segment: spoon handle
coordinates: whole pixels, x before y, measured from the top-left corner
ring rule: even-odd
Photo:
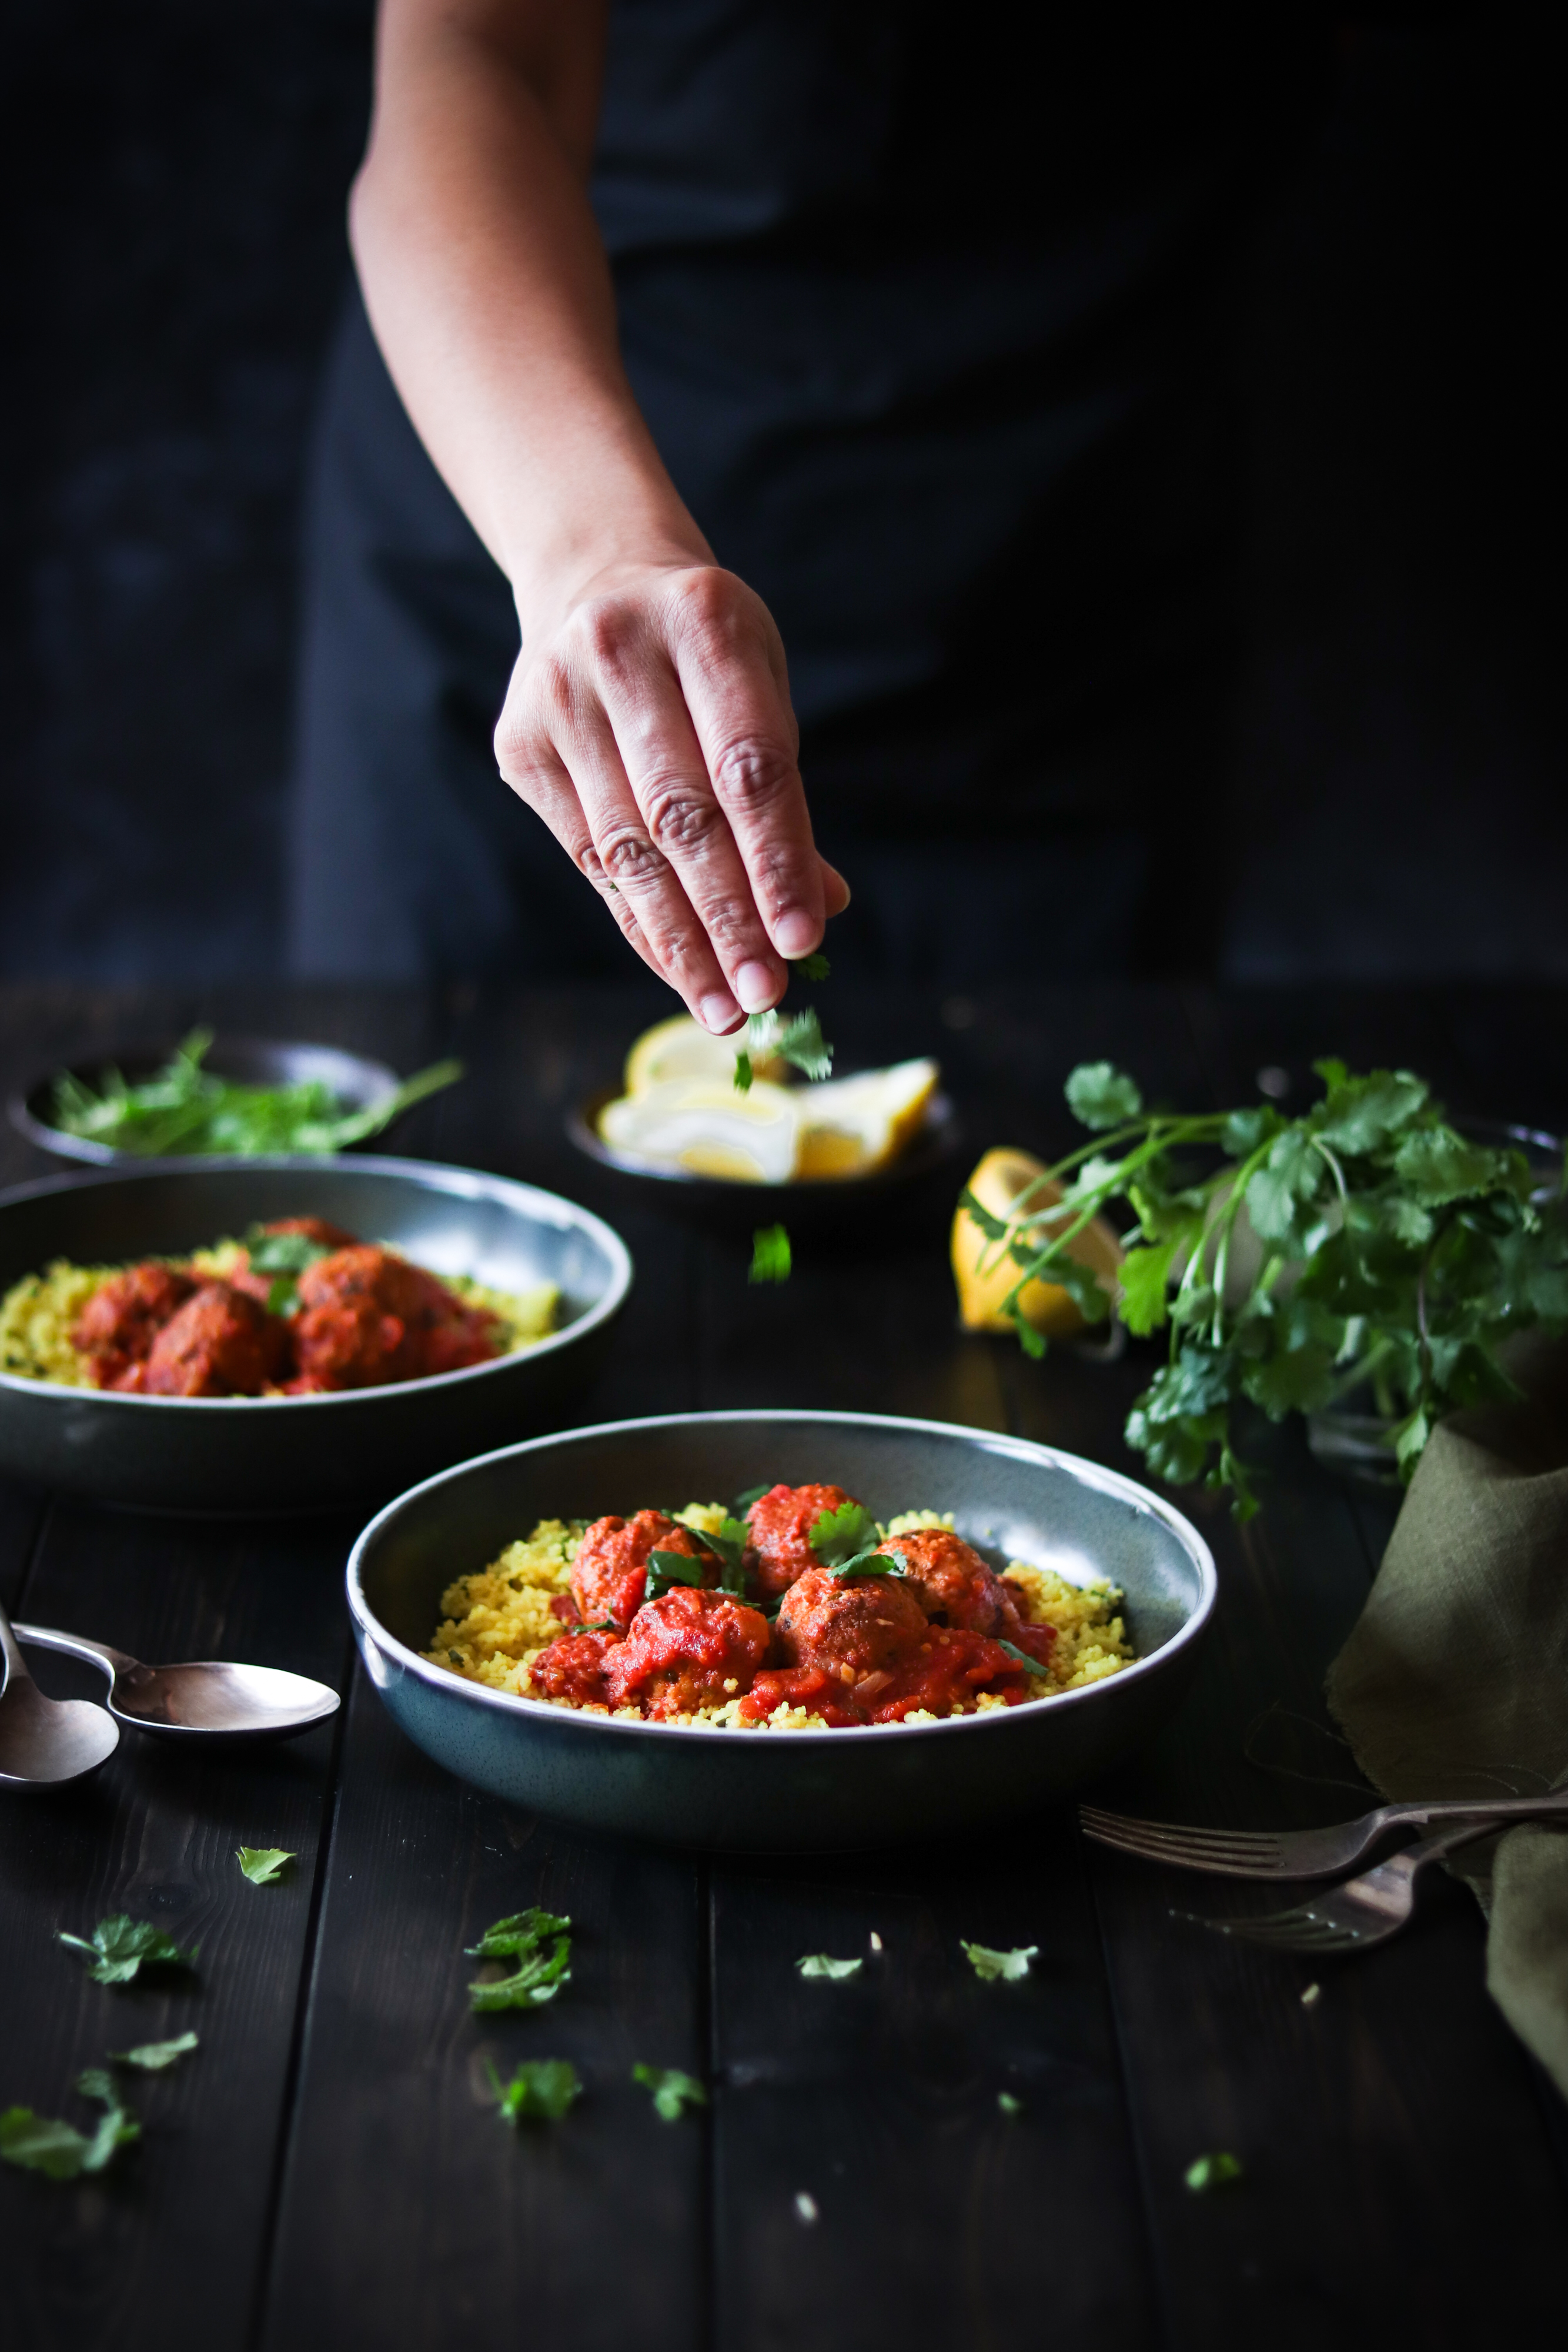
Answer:
[[[116,1675],[134,1671],[138,1662],[109,1645],[52,1629],[17,1622],[14,1630],[19,1639],[50,1651],[72,1656],[106,1668],[112,1681]]]

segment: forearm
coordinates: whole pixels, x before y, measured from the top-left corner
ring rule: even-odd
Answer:
[[[620,362],[610,274],[585,189],[597,110],[603,12],[579,0],[529,7],[510,0],[384,0],[379,34],[376,102],[371,143],[350,202],[351,241],[371,322],[402,398],[436,466],[513,586],[525,627],[623,562],[712,561],[705,541],[671,483],[633,401]]]

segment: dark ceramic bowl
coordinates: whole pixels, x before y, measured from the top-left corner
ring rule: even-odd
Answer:
[[[950,1213],[956,1193],[955,1165],[962,1150],[963,1137],[954,1105],[944,1094],[933,1097],[925,1121],[905,1150],[884,1168],[866,1176],[813,1180],[778,1185],[707,1177],[612,1150],[598,1133],[598,1118],[620,1090],[607,1087],[595,1094],[566,1118],[566,1133],[577,1149],[608,1172],[625,1204],[661,1209],[704,1226],[746,1232],[780,1222],[797,1237],[895,1217],[901,1222],[937,1201]]]
[[[331,1046],[220,1035],[215,1037],[203,1065],[211,1074],[242,1085],[278,1087],[319,1081],[327,1086],[349,1113],[362,1110],[396,1090],[399,1075],[386,1065]],[[13,1127],[37,1148],[53,1155],[93,1165],[134,1167],[159,1164],[148,1157],[69,1133],[53,1125],[53,1097],[57,1070],[11,1098],[7,1110]],[[97,1088],[103,1066],[112,1064],[134,1085],[147,1079],[168,1062],[175,1048],[172,1042],[102,1054],[72,1065],[68,1074]],[[407,1114],[402,1114],[369,1141],[380,1145]],[[206,1164],[229,1155],[202,1155]]]
[[[384,1704],[408,1737],[446,1769],[504,1800],[592,1829],[717,1849],[806,1850],[876,1845],[1024,1814],[1104,1769],[1166,1721],[1186,1688],[1217,1598],[1214,1563],[1200,1536],[1168,1505],[1123,1475],[1033,1443],[948,1424],[867,1415],[778,1411],[673,1416],[591,1428],[510,1447],[431,1479],[387,1507],[361,1535],[348,1565],[348,1593],[361,1654]],[[999,1564],[1010,1556],[1057,1568],[1073,1582],[1106,1575],[1123,1589],[1137,1664],[1095,1685],[1050,1699],[927,1725],[776,1733],[648,1724],[558,1708],[461,1680],[420,1656],[439,1621],[439,1596],[455,1575],[485,1565],[539,1520],[731,1496],[766,1479],[837,1481],[882,1517],[912,1507],[953,1511],[959,1530]]]
[[[464,1370],[383,1388],[295,1399],[179,1399],[123,1395],[52,1385],[0,1372],[0,1475],[118,1505],[208,1514],[268,1514],[337,1506],[366,1507],[476,1449],[559,1424],[605,1353],[612,1324],[632,1284],[631,1257],[617,1234],[584,1209],[538,1188],[466,1170],[377,1156],[356,1160],[313,1158],[162,1161],[126,1172],[51,1179],[0,1195],[0,1291],[57,1258],[98,1265],[190,1250],[261,1222],[293,1214],[319,1214],[368,1239],[393,1244],[437,1274],[465,1274],[506,1290],[553,1280],[564,1295],[559,1329],[530,1350]]]

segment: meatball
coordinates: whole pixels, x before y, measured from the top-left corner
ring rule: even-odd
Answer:
[[[605,1654],[619,1643],[614,1633],[588,1631],[562,1634],[534,1656],[528,1671],[533,1688],[549,1698],[568,1700],[580,1706],[608,1704],[608,1692],[604,1671]]]
[[[299,1389],[339,1390],[380,1385],[486,1360],[496,1354],[496,1319],[486,1312],[467,1308],[430,1274],[374,1245],[357,1244],[334,1251],[305,1270],[297,1284],[301,1308],[293,1328]]]
[[[909,1587],[929,1618],[939,1618],[950,1625],[987,1633],[996,1631],[1009,1602],[1000,1580],[980,1555],[962,1538],[946,1528],[922,1528],[887,1538],[877,1549],[902,1560]]]
[[[625,1640],[608,1650],[604,1670],[612,1705],[640,1704],[651,1719],[687,1714],[746,1692],[768,1654],[771,1631],[762,1613],[727,1593],[677,1585],[638,1609]]]
[[[214,1281],[203,1286],[158,1332],[143,1366],[137,1366],[116,1386],[134,1386],[146,1394],[185,1397],[258,1394],[274,1381],[283,1363],[287,1343],[287,1328],[250,1296],[225,1282]]]
[[[834,1669],[847,1687],[867,1674],[879,1673],[916,1654],[930,1636],[926,1617],[912,1589],[894,1577],[838,1578],[821,1567],[807,1570],[787,1591],[776,1623],[777,1652],[788,1664]]]
[[[327,1220],[312,1216],[300,1216],[275,1220],[265,1223],[258,1229],[262,1235],[267,1237],[297,1234],[330,1251],[357,1245],[357,1236]]]
[[[88,1300],[70,1335],[74,1347],[93,1359],[97,1384],[106,1389],[119,1384],[131,1368],[144,1361],[159,1331],[196,1291],[199,1284],[187,1271],[153,1261],[135,1265],[110,1278]]]
[[[700,1564],[704,1585],[716,1581],[716,1565],[685,1528],[657,1510],[643,1510],[629,1522],[613,1516],[600,1518],[586,1530],[574,1561],[570,1577],[571,1591],[582,1621],[589,1623],[608,1620],[620,1629],[627,1628],[644,1600],[648,1555],[654,1549],[674,1551]]]
[[[796,1580],[819,1565],[809,1540],[811,1528],[823,1513],[840,1509],[853,1499],[836,1485],[808,1485],[794,1488],[779,1484],[753,1503],[747,1516],[757,1557],[757,1580],[765,1598],[775,1598],[786,1592]]]

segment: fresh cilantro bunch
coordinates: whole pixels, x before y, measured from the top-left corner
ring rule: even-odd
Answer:
[[[1448,1410],[1518,1394],[1497,1358],[1501,1342],[1527,1328],[1568,1331],[1568,1168],[1547,1188],[1521,1150],[1479,1143],[1450,1123],[1425,1081],[1406,1070],[1355,1075],[1332,1058],[1314,1065],[1324,1094],[1303,1116],[1291,1120],[1269,1104],[1201,1117],[1145,1111],[1135,1082],[1106,1063],[1080,1066],[1067,1082],[1068,1104],[1097,1139],[1063,1158],[1019,1197],[1010,1220],[997,1219],[966,1191],[963,1209],[1020,1272],[1004,1305],[1028,1353],[1045,1352],[1019,1304],[1027,1284],[1038,1278],[1065,1286],[1092,1324],[1115,1314],[1138,1337],[1169,1328],[1169,1358],[1132,1409],[1125,1436],[1163,1479],[1232,1488],[1240,1517],[1257,1507],[1231,1440],[1230,1411],[1245,1399],[1278,1421],[1293,1408],[1311,1412],[1364,1388],[1387,1420],[1400,1472],[1408,1478],[1437,1419]],[[1067,1251],[1091,1219],[1119,1199],[1136,1217],[1114,1302]],[[1197,1176],[1182,1153],[1203,1152],[1210,1172]],[[1064,1195],[1048,1206],[1037,1197],[1059,1183]]]

